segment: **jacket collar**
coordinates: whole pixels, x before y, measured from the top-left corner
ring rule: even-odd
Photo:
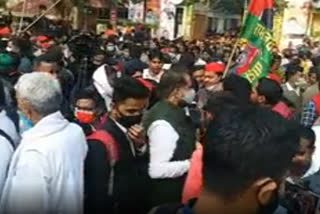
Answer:
[[[109,116],[106,123],[103,128],[105,130],[109,132],[114,138],[118,143],[122,149],[121,148],[122,152],[124,149],[128,155],[127,151],[128,153],[129,151],[130,156],[133,157],[135,156],[135,152],[132,148],[132,145],[127,136],[127,132],[123,132],[126,131],[120,127],[115,120],[114,120]]]
[[[294,89],[296,88],[292,88],[294,87],[292,86],[291,85],[288,81],[286,84],[286,86],[288,90],[288,91],[292,91],[296,93],[298,95],[300,95],[300,89],[298,88]]]

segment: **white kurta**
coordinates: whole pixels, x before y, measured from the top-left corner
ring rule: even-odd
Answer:
[[[0,137],[0,198],[1,198],[3,187],[4,186],[7,175],[7,171],[10,163],[11,158],[13,154],[13,148],[11,144],[5,137],[1,136]],[[0,112],[0,129],[6,133],[12,140],[15,144],[17,146],[19,142],[19,138],[18,133],[15,127],[13,122],[8,118],[5,111],[4,110]]]
[[[14,124],[7,115],[5,110],[1,110],[3,111],[0,111],[0,129],[2,130],[12,139],[16,146],[19,144],[20,138],[18,133]]]
[[[80,127],[65,120],[59,111],[44,118],[31,129],[23,134],[21,143],[14,155],[9,169],[8,178],[6,182],[1,200],[0,213],[7,213],[44,214],[48,213],[71,214],[81,214],[83,210],[84,161],[87,153],[87,145],[85,135]]]
[[[157,120],[152,123],[148,130],[149,143],[150,149],[150,156],[149,173],[150,177],[154,179],[175,178],[179,177],[187,173],[190,167],[190,160],[178,161],[170,161],[174,155],[174,153],[177,147],[177,143],[179,139],[179,135],[171,125],[167,121],[161,120]],[[165,139],[162,137],[165,136]]]
[[[11,158],[13,154],[13,148],[6,138],[0,136],[0,198],[1,198],[3,187],[5,183],[7,175],[7,171],[10,163]]]

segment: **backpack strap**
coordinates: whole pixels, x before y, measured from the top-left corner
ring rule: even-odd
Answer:
[[[103,143],[107,151],[107,157],[109,158],[110,170],[111,168],[108,187],[108,195],[111,196],[113,195],[114,181],[114,167],[116,163],[119,159],[119,150],[117,142],[115,141],[113,137],[109,132],[103,130],[99,130],[95,132],[92,135],[87,138],[87,140],[94,140]]]
[[[0,136],[4,137],[8,142],[9,140],[10,145],[14,148],[12,149],[15,149],[15,145],[14,142],[11,137],[2,130],[0,128]]]
[[[319,117],[320,115],[320,94],[317,95],[312,98],[313,103],[314,102],[315,103],[316,111]]]

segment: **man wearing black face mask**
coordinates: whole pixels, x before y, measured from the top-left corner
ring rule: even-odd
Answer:
[[[220,111],[208,128],[203,150],[203,189],[196,202],[192,205],[165,205],[154,209],[150,214],[272,214],[278,206],[278,195],[287,173],[291,165],[291,161],[298,149],[299,139],[298,127],[270,110],[256,107],[228,106],[224,103],[220,107],[225,111]]]
[[[147,182],[143,179],[147,177],[147,173],[142,169],[144,164],[143,157],[140,156],[146,149],[145,141],[143,133],[143,128],[139,125],[141,121],[143,111],[147,107],[149,95],[149,90],[137,80],[130,77],[123,77],[116,81],[114,87],[113,100],[108,118],[102,130],[99,130],[90,137],[88,143],[89,150],[86,161],[85,170],[85,192],[86,196],[85,205],[85,212],[90,214],[95,213],[109,213],[113,214],[138,213],[143,213],[142,209],[144,205],[143,201],[142,190],[148,188],[144,186]]]

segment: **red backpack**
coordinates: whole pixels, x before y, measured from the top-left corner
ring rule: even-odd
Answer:
[[[97,130],[91,135],[87,138],[88,141],[91,140],[102,142],[106,148],[107,152],[107,155],[109,159],[110,169],[111,169],[110,174],[108,186],[108,195],[111,196],[113,195],[114,179],[114,167],[116,163],[119,159],[119,150],[117,142],[115,141],[113,137],[109,132],[102,130]]]
[[[276,112],[285,118],[289,120],[293,119],[294,113],[284,102],[281,101],[277,103],[272,109],[272,111]]]

